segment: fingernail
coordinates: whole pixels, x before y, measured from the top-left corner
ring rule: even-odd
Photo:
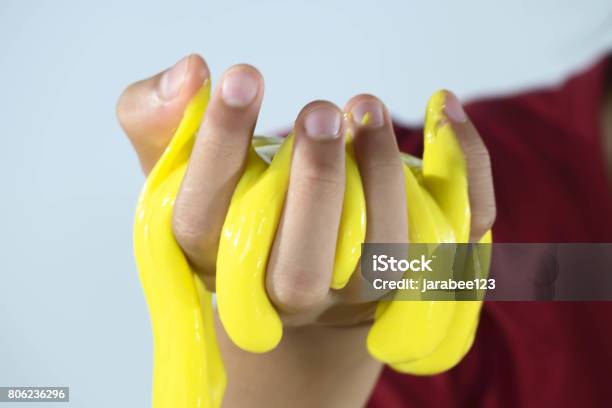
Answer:
[[[455,95],[451,92],[447,92],[446,94],[444,110],[445,113],[450,120],[451,121],[457,123],[462,123],[466,122],[468,118],[461,104]]]
[[[304,121],[304,127],[308,136],[316,140],[327,140],[336,138],[340,135],[341,119],[342,121],[341,113],[336,109],[330,106],[321,106],[309,112],[308,113]]]
[[[238,67],[232,69],[226,73],[223,82],[221,91],[223,100],[226,105],[233,107],[242,108],[247,106],[254,101],[259,89],[258,78],[255,73],[248,69]]]
[[[361,126],[365,126],[378,127],[383,125],[384,121],[384,117],[382,104],[378,101],[374,99],[366,99],[355,105],[351,110],[354,122]]]
[[[178,96],[183,85],[188,68],[189,60],[189,56],[183,58],[172,67],[164,72],[160,80],[159,87],[159,93],[162,99],[169,101]]]

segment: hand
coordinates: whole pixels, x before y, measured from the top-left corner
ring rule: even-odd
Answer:
[[[372,315],[374,304],[361,302],[359,298],[362,277],[357,272],[343,291],[330,291],[329,288],[344,189],[344,134],[349,127],[355,135],[354,147],[366,197],[368,226],[366,242],[407,242],[406,199],[402,166],[388,111],[376,97],[360,94],[349,101],[343,111],[351,113],[352,119],[344,119],[342,110],[329,102],[317,101],[306,105],[298,115],[294,125],[296,137],[288,194],[267,270],[267,294],[281,313],[285,324],[296,329],[287,331],[278,349],[266,355],[247,355],[235,348],[221,332],[221,343],[231,384],[225,397],[232,401],[231,389],[233,372],[251,382],[266,365],[278,373],[278,382],[290,381],[295,367],[282,362],[292,361],[298,355],[309,356],[302,362],[297,378],[307,374],[320,375],[324,368],[340,371],[344,365],[353,372],[349,384],[355,398],[365,399],[380,367],[365,353],[365,335],[367,327],[357,326],[342,330],[313,327],[317,323],[352,326],[368,320]],[[177,240],[196,271],[200,274],[209,288],[214,288],[214,268],[220,233],[232,194],[241,174],[263,96],[263,78],[253,67],[238,64],[226,72],[213,94],[193,150],[189,166],[175,205],[173,226]],[[129,86],[119,100],[117,111],[120,122],[135,147],[145,173],[151,169],[167,145],[187,103],[210,74],[201,57],[191,55],[168,71]],[[456,131],[467,158],[473,217],[473,237],[481,235],[492,225],[495,213],[487,151],[472,125],[459,115],[448,114]],[[356,375],[364,385],[359,387],[362,395],[355,394]],[[367,127],[359,124],[366,113],[371,115]]]

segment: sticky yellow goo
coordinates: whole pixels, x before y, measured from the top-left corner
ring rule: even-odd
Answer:
[[[135,254],[152,321],[154,342],[153,406],[157,408],[173,408],[220,407],[227,379],[215,336],[211,295],[192,271],[184,255],[174,238],[171,225],[173,205],[187,165],[197,131],[209,99],[210,87],[208,82],[191,101],[171,142],[147,179],[139,199],[134,228]],[[273,143],[270,138],[254,138],[243,175],[234,193],[223,228],[217,260],[217,304],[221,322],[232,341],[241,348],[253,352],[266,352],[276,347],[282,336],[282,322],[265,291],[265,270],[288,188],[293,142],[293,136],[288,136],[268,164],[255,149]],[[427,108],[423,162],[403,154],[410,242],[428,243],[467,242],[469,236],[470,214],[465,160],[457,140],[443,113],[445,93],[441,90],[432,96]],[[367,341],[367,347],[373,356],[400,371],[415,374],[434,374],[448,369],[457,363],[470,348],[477,326],[481,301],[437,301],[380,301]],[[346,186],[331,288],[340,290],[348,282],[359,261],[366,230],[366,205],[359,172],[349,138],[346,144]],[[492,236],[488,232],[482,242],[490,242]]]

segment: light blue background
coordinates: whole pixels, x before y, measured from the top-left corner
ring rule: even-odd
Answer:
[[[170,1],[163,4],[149,1],[0,1],[0,385],[69,385],[73,407],[142,407],[150,405],[152,350],[148,314],[132,258],[131,227],[134,204],[143,179],[131,149],[116,123],[114,113],[115,100],[127,83],[155,73],[191,51],[202,53],[216,78],[230,64],[247,61],[259,67],[268,81],[259,132],[285,128],[308,100],[324,98],[342,104],[353,94],[367,91],[381,96],[398,118],[419,121],[428,96],[439,87],[452,88],[463,98],[553,83],[612,46],[612,5],[609,0],[429,1],[376,2],[372,1]]]

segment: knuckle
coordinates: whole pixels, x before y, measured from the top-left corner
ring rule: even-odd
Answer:
[[[373,158],[370,160],[368,160],[364,167],[364,171],[371,177],[377,178],[388,179],[392,175],[401,175],[403,178],[403,171],[401,166],[401,162],[396,160],[389,160],[384,157],[379,158]]]
[[[131,84],[130,86],[126,87],[120,95],[118,99],[115,107],[115,111],[116,117],[121,127],[125,130],[128,120],[129,112],[127,100],[127,96],[129,93],[132,86]]]
[[[292,269],[287,270],[272,280],[270,291],[274,302],[286,310],[293,312],[299,312],[311,309],[322,303],[327,295],[328,289],[328,285],[319,278],[321,275],[316,275],[310,270],[293,266]]]
[[[470,163],[472,168],[477,171],[490,171],[491,165],[490,161],[490,157],[487,150],[478,149],[474,149],[470,155],[468,156],[471,163]]]
[[[335,171],[311,169],[312,170],[303,171],[295,180],[295,191],[301,195],[317,196],[326,199],[331,199],[336,198],[344,194],[345,183],[344,176]]]
[[[204,134],[202,138],[202,144],[206,152],[221,160],[225,160],[230,158],[235,155],[234,146],[226,141],[222,140],[224,138],[215,137],[211,134]]]
[[[478,163],[489,164],[490,160],[490,155],[487,147],[479,137],[463,142],[465,143],[465,154],[468,160]]]
[[[240,144],[228,142],[227,138],[218,137],[214,134],[206,134],[201,135],[201,144],[202,152],[208,157],[214,157],[216,162],[223,163],[227,173],[228,172],[237,173],[241,171],[248,144],[244,143]]]
[[[193,217],[185,216],[182,211],[175,211],[172,220],[172,228],[176,241],[183,250],[189,254],[199,253],[205,245],[205,235],[203,229],[199,227],[199,223],[193,221]]]
[[[493,227],[496,219],[496,209],[494,205],[488,205],[488,206],[478,209],[473,216],[472,229],[477,235],[481,235]]]

